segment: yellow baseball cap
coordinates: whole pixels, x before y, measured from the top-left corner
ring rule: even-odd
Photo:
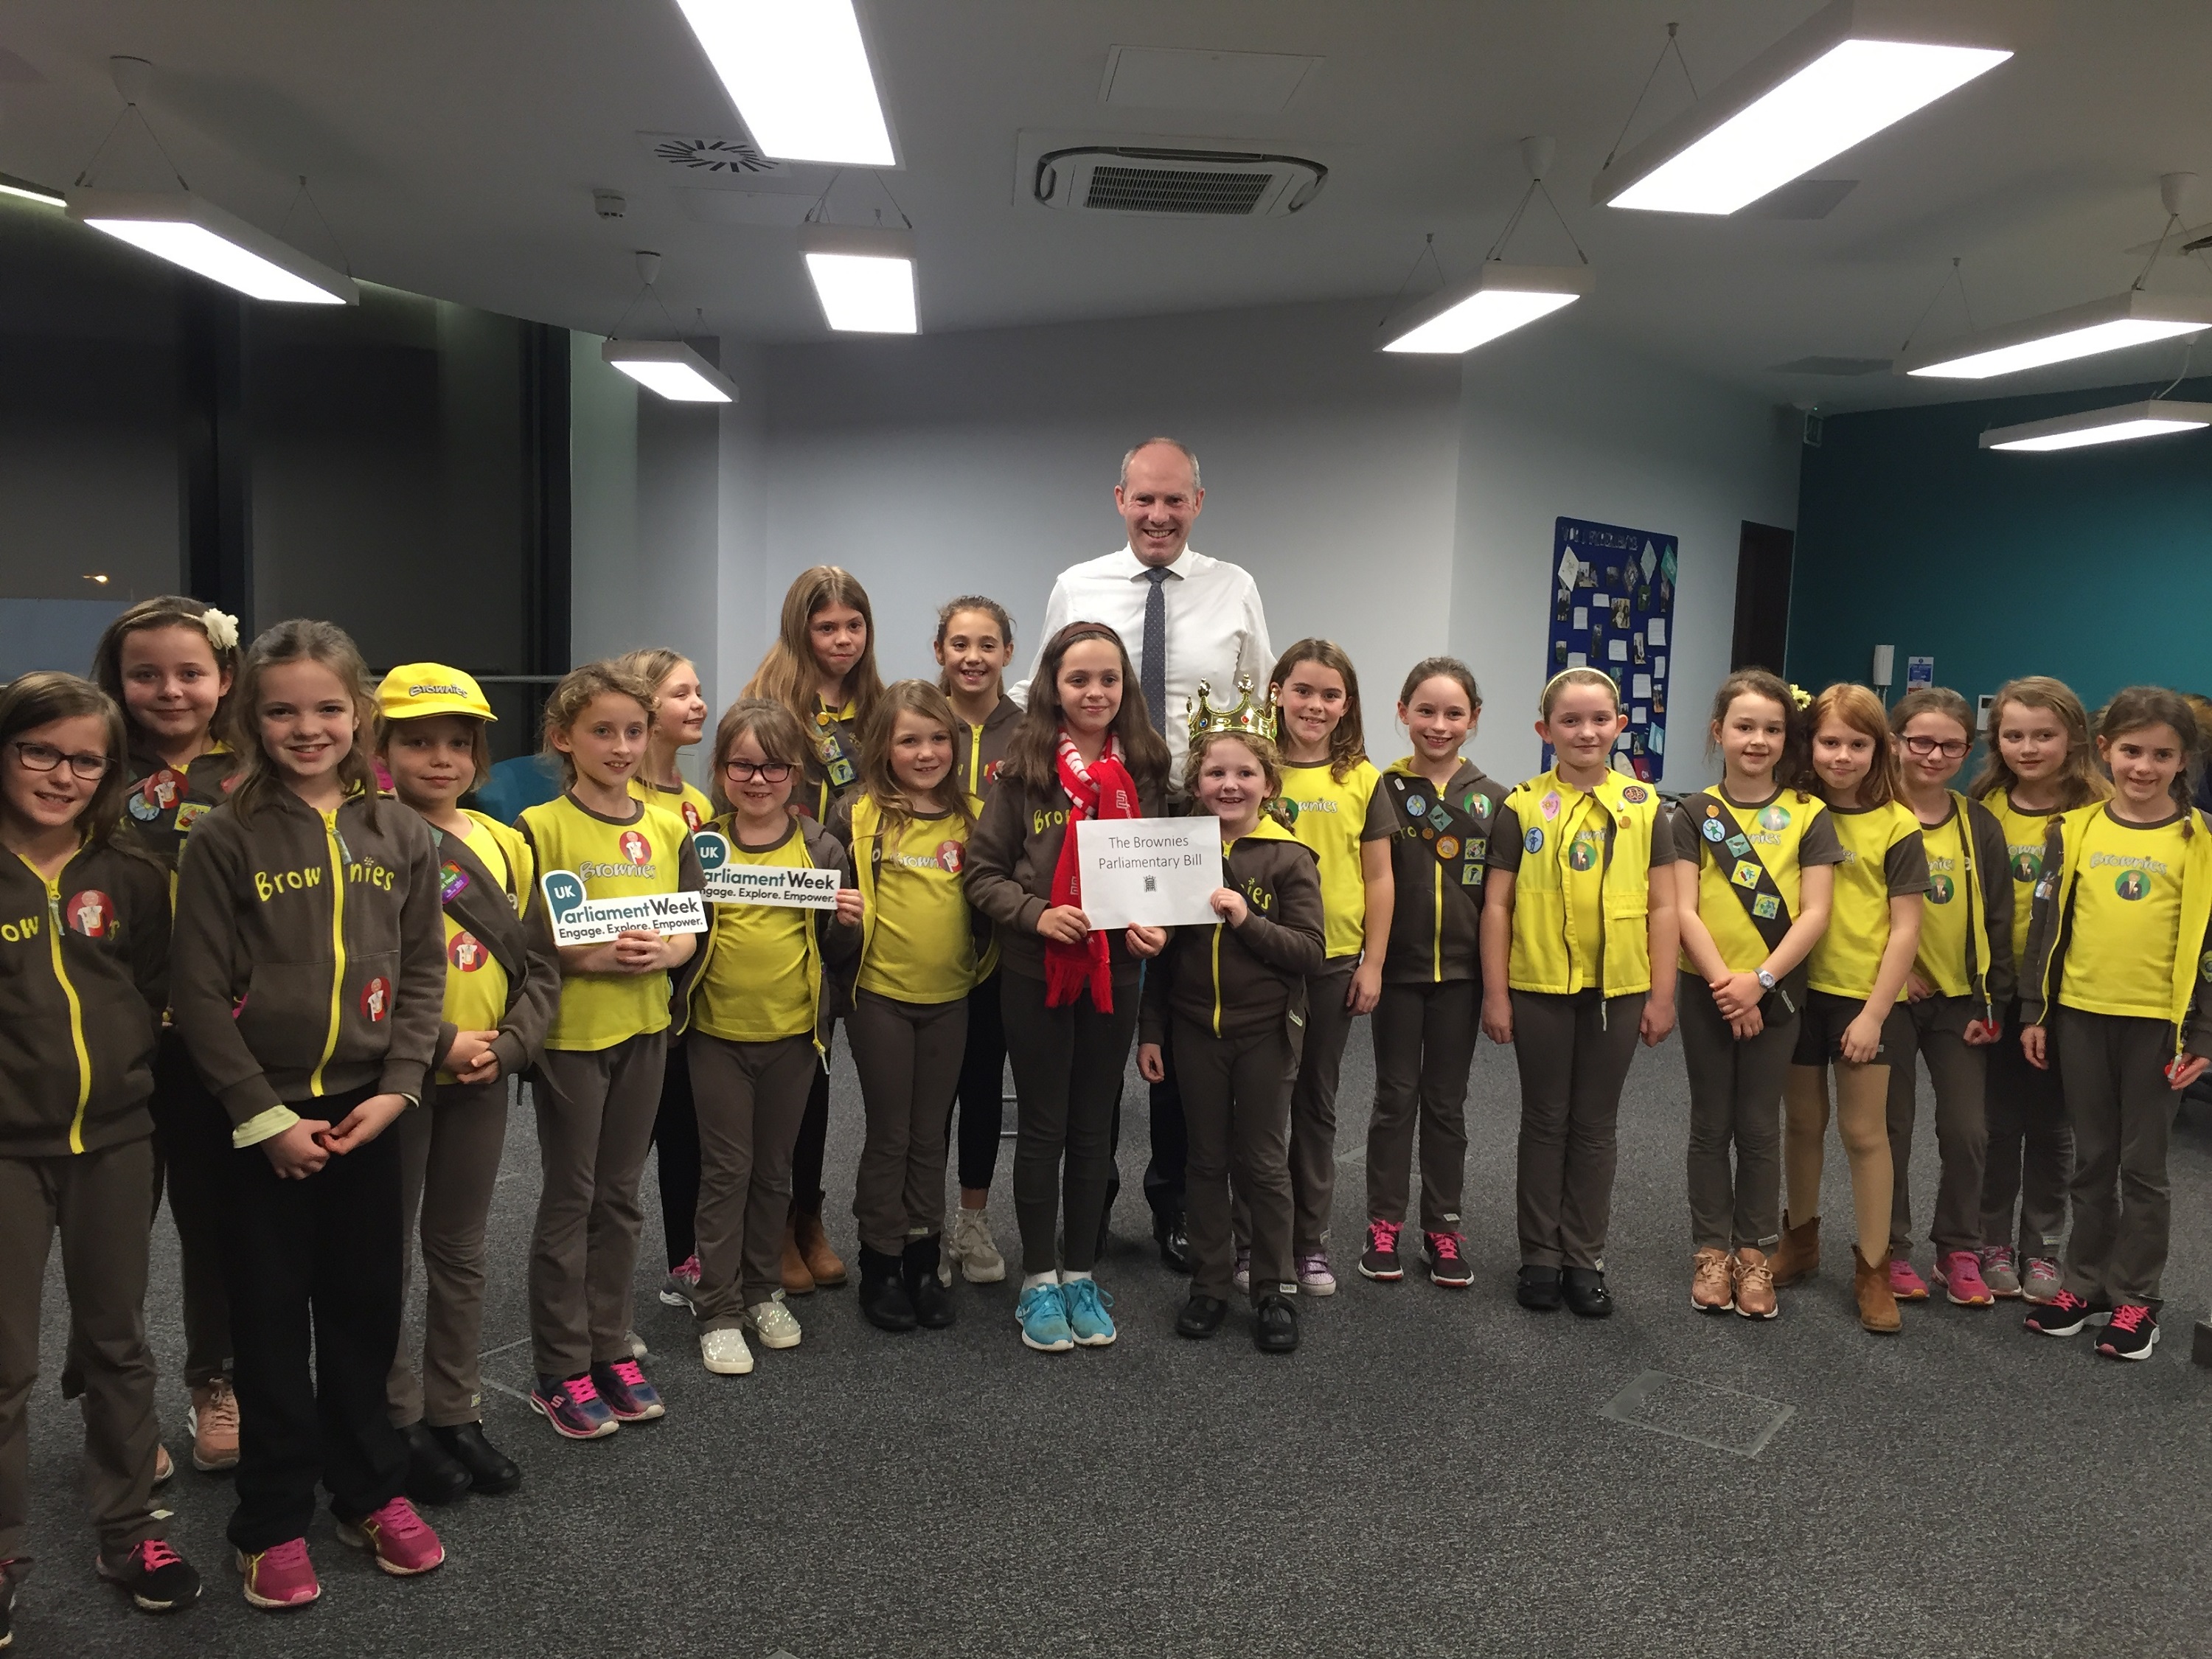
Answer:
[[[386,720],[398,720],[441,714],[459,714],[492,722],[496,720],[473,677],[440,663],[401,664],[386,675],[376,692],[380,712]]]

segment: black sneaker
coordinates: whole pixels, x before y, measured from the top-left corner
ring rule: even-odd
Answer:
[[[1521,1306],[1532,1311],[1547,1312],[1558,1310],[1562,1304],[1561,1271],[1557,1267],[1537,1265],[1524,1265],[1520,1268],[1516,1285],[1516,1299]]]
[[[1361,1274],[1372,1280],[1396,1283],[1404,1276],[1397,1244],[1403,1224],[1371,1218],[1367,1229],[1367,1247],[1357,1265]]]
[[[2092,1310],[2089,1302],[2062,1288],[2051,1302],[2031,1307],[2023,1322],[2026,1330],[2054,1337],[2069,1337],[2079,1333],[2088,1322]]]
[[[167,1613],[188,1607],[199,1598],[203,1584],[196,1571],[162,1539],[144,1540],[118,1559],[112,1561],[104,1555],[96,1558],[96,1571],[102,1579],[125,1588],[138,1608],[151,1613]]]
[[[1224,1299],[1194,1291],[1176,1317],[1176,1328],[1180,1336],[1199,1340],[1211,1338],[1218,1332],[1225,1317],[1226,1304]]]
[[[473,1485],[470,1470],[453,1457],[427,1425],[418,1421],[400,1430],[408,1449],[404,1489],[409,1498],[418,1504],[441,1505],[455,1502],[468,1493]]]
[[[1432,1283],[1445,1288],[1464,1288],[1472,1282],[1473,1272],[1463,1254],[1464,1237],[1455,1231],[1442,1232],[1425,1231],[1423,1235],[1425,1252]]]
[[[2145,1304],[2123,1304],[2116,1307],[2094,1346],[2100,1355],[2121,1360],[2143,1360],[2151,1358],[2160,1334],[2155,1314]]]
[[[1286,1353],[1295,1351],[1299,1340],[1297,1313],[1290,1298],[1277,1291],[1269,1291],[1260,1297],[1255,1308],[1254,1338],[1255,1348],[1262,1353]]]
[[[1613,1304],[1601,1269],[1571,1267],[1565,1269],[1562,1275],[1562,1292],[1567,1306],[1577,1316],[1587,1318],[1608,1317],[1613,1310]]]

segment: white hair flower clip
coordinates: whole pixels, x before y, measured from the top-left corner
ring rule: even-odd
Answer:
[[[237,617],[210,605],[202,614],[199,620],[211,645],[220,651],[235,651],[239,644],[239,626]]]

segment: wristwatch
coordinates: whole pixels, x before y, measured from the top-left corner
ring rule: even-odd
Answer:
[[[1764,990],[1771,992],[1776,989],[1778,982],[1775,975],[1762,966],[1755,971],[1755,976]]]

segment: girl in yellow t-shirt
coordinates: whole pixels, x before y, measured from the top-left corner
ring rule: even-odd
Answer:
[[[2204,1073],[2212,1048],[2212,823],[2191,804],[2200,734],[2189,703],[2164,688],[2136,687],[2117,692],[2100,718],[2096,747],[2114,782],[2112,799],[2069,811],[2052,823],[2037,885],[2024,980],[2022,1049],[2031,1066],[2057,1068],[2074,1132],[2076,1159],[2070,1190],[2073,1215],[2061,1288],[2050,1304],[2030,1310],[2027,1329],[2059,1338],[2076,1334],[2100,1306],[2112,1310],[2096,1351],[2114,1359],[2148,1359],[2154,1350],[2172,1212],[2166,1147],[2178,1096]]]
[[[947,1130],[965,1052],[969,995],[986,969],[961,880],[977,803],[963,787],[956,764],[957,719],[943,692],[926,681],[910,678],[889,688],[864,736],[860,787],[839,807],[831,831],[846,842],[862,898],[864,920],[848,1025],[866,1118],[853,1206],[861,1239],[860,1308],[873,1324],[892,1332],[954,1323],[954,1305],[939,1274]]]
[[[1335,1175],[1335,1105],[1341,1060],[1356,1017],[1371,1014],[1377,1002],[1395,895],[1389,842],[1395,823],[1376,769],[1365,755],[1358,677],[1349,657],[1332,641],[1308,637],[1283,652],[1270,677],[1270,695],[1278,702],[1283,802],[1293,814],[1288,828],[1318,858],[1326,928],[1323,970],[1308,982],[1304,1042],[1291,1100],[1289,1165],[1293,1203],[1292,1255],[1301,1295],[1326,1296],[1337,1287],[1326,1249]],[[1248,1273],[1250,1230],[1242,1192],[1236,1194],[1237,1269],[1240,1278]]]
[[[2057,1073],[2029,1065],[2018,1042],[2008,1040],[1990,1046],[1984,1103],[1987,1143],[1982,1195],[1982,1273],[1993,1295],[2046,1304],[2061,1285],[2059,1254],[2067,1219],[2066,1194],[2073,1167],[2073,1137]],[[2075,695],[2057,679],[2035,675],[2003,684],[1991,702],[1986,732],[1987,758],[1969,793],[1994,814],[2003,830],[2012,895],[2011,954],[2024,982],[2027,932],[2049,826],[2058,813],[2105,799],[2112,788],[2096,767],[2087,714]],[[2018,998],[1998,1011],[2003,1027],[2016,1031],[2021,1023]]]
[[[719,1375],[745,1375],[754,1364],[743,1334],[749,1329],[772,1350],[798,1346],[801,1330],[787,1307],[780,1259],[788,1238],[792,1158],[812,1080],[823,1070],[827,1000],[824,966],[848,956],[857,944],[861,896],[852,885],[842,847],[814,818],[788,810],[810,747],[799,721],[778,702],[746,697],[724,713],[714,738],[714,822],[699,839],[703,862],[725,874],[751,868],[832,869],[840,872],[835,910],[782,902],[716,899],[703,959],[689,988],[690,1065],[702,1158],[696,1222],[701,1275],[690,1297],[706,1369]]]
[[[1869,1331],[1892,1333],[1900,1328],[1887,1249],[1893,1198],[1887,1111],[1891,1042],[1903,1013],[1904,987],[1917,951],[1928,868],[1917,818],[1899,801],[1895,751],[1881,700],[1865,686],[1837,684],[1823,691],[1808,711],[1812,778],[1826,805],[1845,857],[1836,872],[1830,924],[1808,957],[1807,1004],[1785,1087],[1784,1168],[1788,1201],[1783,1240],[1775,1257],[1775,1283],[1783,1286],[1810,1275],[1818,1266],[1821,1169],[1829,1109],[1826,1069],[1836,1073],[1836,1118],[1850,1164],[1856,1224],[1855,1295],[1862,1323]]]

